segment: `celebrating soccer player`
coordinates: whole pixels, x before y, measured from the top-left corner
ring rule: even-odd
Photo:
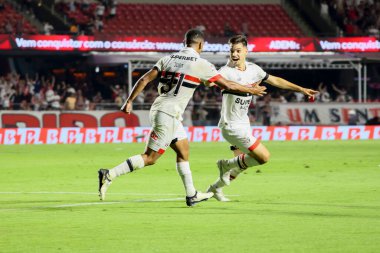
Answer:
[[[220,160],[216,163],[220,173],[220,178],[208,188],[207,192],[213,192],[216,199],[220,201],[229,201],[223,193],[222,188],[227,185],[243,171],[250,167],[257,166],[265,163],[269,160],[270,154],[266,147],[255,138],[252,133],[248,116],[248,109],[252,99],[252,95],[248,93],[242,93],[224,89],[223,94],[221,116],[219,123],[224,138],[232,145],[230,149],[234,151],[235,157],[227,160]],[[248,53],[247,40],[245,36],[241,35],[236,35],[229,39],[230,49],[230,57],[228,63],[219,70],[220,74],[225,78],[236,82],[245,85],[263,81],[278,88],[287,89],[303,93],[311,100],[318,91],[301,87],[281,78],[274,76],[268,74],[256,64],[246,61],[246,57]]]
[[[211,63],[199,57],[204,45],[204,36],[202,32],[192,29],[187,32],[185,36],[185,48],[178,52],[160,59],[152,69],[151,69],[138,80],[121,110],[127,113],[132,112],[132,102],[139,95],[149,82],[159,77],[159,95],[151,106],[150,113],[150,119],[152,127],[148,141],[144,153],[132,156],[112,169],[101,169],[98,171],[99,177],[99,195],[101,200],[104,200],[107,189],[115,178],[127,173],[133,172],[146,166],[153,165],[169,146],[177,153],[177,170],[182,179],[186,193],[186,205],[191,206],[197,203],[208,199],[213,196],[212,192],[204,193],[196,191],[193,183],[192,176],[188,159],[189,155],[189,145],[187,137],[181,121],[184,111],[196,88],[202,83],[206,85],[214,83],[226,91],[246,93],[262,96],[265,92],[266,87],[246,87],[234,82],[228,80],[222,77]]]

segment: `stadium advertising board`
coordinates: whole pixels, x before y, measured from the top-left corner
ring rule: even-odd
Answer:
[[[301,103],[303,104],[295,103],[271,103],[272,114],[271,117],[271,122],[274,124],[282,123],[280,124],[303,125],[339,125],[352,123],[354,121],[358,124],[365,124],[370,119],[376,117],[380,117],[380,105],[375,103],[361,104],[351,103],[353,104],[341,103]]]
[[[65,111],[43,111],[39,112],[23,111],[3,111],[0,115],[0,127],[9,128],[15,127],[44,128],[81,127],[87,128],[108,127],[128,127],[149,126],[149,111],[145,110],[137,110],[130,114],[126,114],[116,111],[77,111],[73,112]],[[346,125],[352,121],[352,117],[356,117],[356,123],[364,125],[370,119],[377,116],[380,117],[380,105],[375,103],[361,104],[351,103],[353,104],[337,103],[271,103],[272,112],[271,117],[272,124],[291,125]]]
[[[149,136],[150,127],[132,127],[128,128],[106,127],[101,127],[97,128],[20,128],[12,129],[0,128],[0,145],[31,144],[82,144],[105,143],[122,143],[145,142]],[[269,141],[322,140],[376,140],[380,139],[380,126],[276,126],[264,127],[252,127],[252,131],[253,135],[261,140]],[[186,129],[190,142],[219,142],[224,141],[219,128],[215,127],[187,127]]]
[[[110,37],[100,36],[96,37],[92,36],[49,35],[33,35],[18,37],[10,35],[0,35],[0,50],[37,51],[71,52],[108,51],[131,52],[148,51],[159,52],[178,51],[183,47],[182,38],[149,37],[114,36]],[[252,52],[294,52],[292,51],[307,52],[380,52],[380,41],[373,37],[328,38],[297,38],[293,37],[287,38],[265,37],[254,37],[249,39],[249,50]],[[206,42],[204,51],[209,52],[229,52],[229,46],[225,40]]]

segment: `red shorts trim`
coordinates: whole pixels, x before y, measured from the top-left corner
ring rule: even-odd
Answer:
[[[157,152],[157,153],[162,155],[165,151],[164,149],[159,149]]]
[[[253,151],[256,147],[257,149],[257,147],[260,143],[259,139],[258,141],[257,139],[256,142],[247,149],[251,151]]]

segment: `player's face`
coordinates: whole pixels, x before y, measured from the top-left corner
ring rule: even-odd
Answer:
[[[239,44],[231,44],[230,51],[230,59],[233,64],[236,65],[244,64],[245,62],[246,57],[248,53],[248,49],[241,43],[237,43]]]

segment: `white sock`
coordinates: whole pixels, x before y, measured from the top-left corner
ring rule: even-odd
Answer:
[[[214,182],[216,183],[212,184],[212,188],[213,186],[216,190],[217,189],[221,188],[225,186],[225,183],[224,182],[219,179],[221,178],[219,178]]]
[[[242,154],[240,155],[235,157],[231,159],[227,160],[227,168],[231,170],[232,170],[236,168],[243,170],[247,169],[249,167],[260,165],[260,164],[257,160],[246,154]]]
[[[118,165],[110,170],[109,171],[110,178],[111,180],[122,175],[133,171],[139,169],[143,168],[145,165],[144,161],[141,155],[136,155],[129,158],[124,162]]]
[[[261,164],[257,161],[257,160],[246,154],[242,154],[240,155],[235,157],[229,160],[227,165],[230,169],[230,180],[233,181],[238,175],[249,167],[257,166]],[[212,186],[217,189],[225,186],[224,182],[223,182],[219,179],[217,179],[217,180]]]
[[[190,168],[189,162],[177,162],[176,166],[178,174],[179,174],[183,182],[187,196],[194,196],[196,192],[196,191],[193,184],[192,174]]]

